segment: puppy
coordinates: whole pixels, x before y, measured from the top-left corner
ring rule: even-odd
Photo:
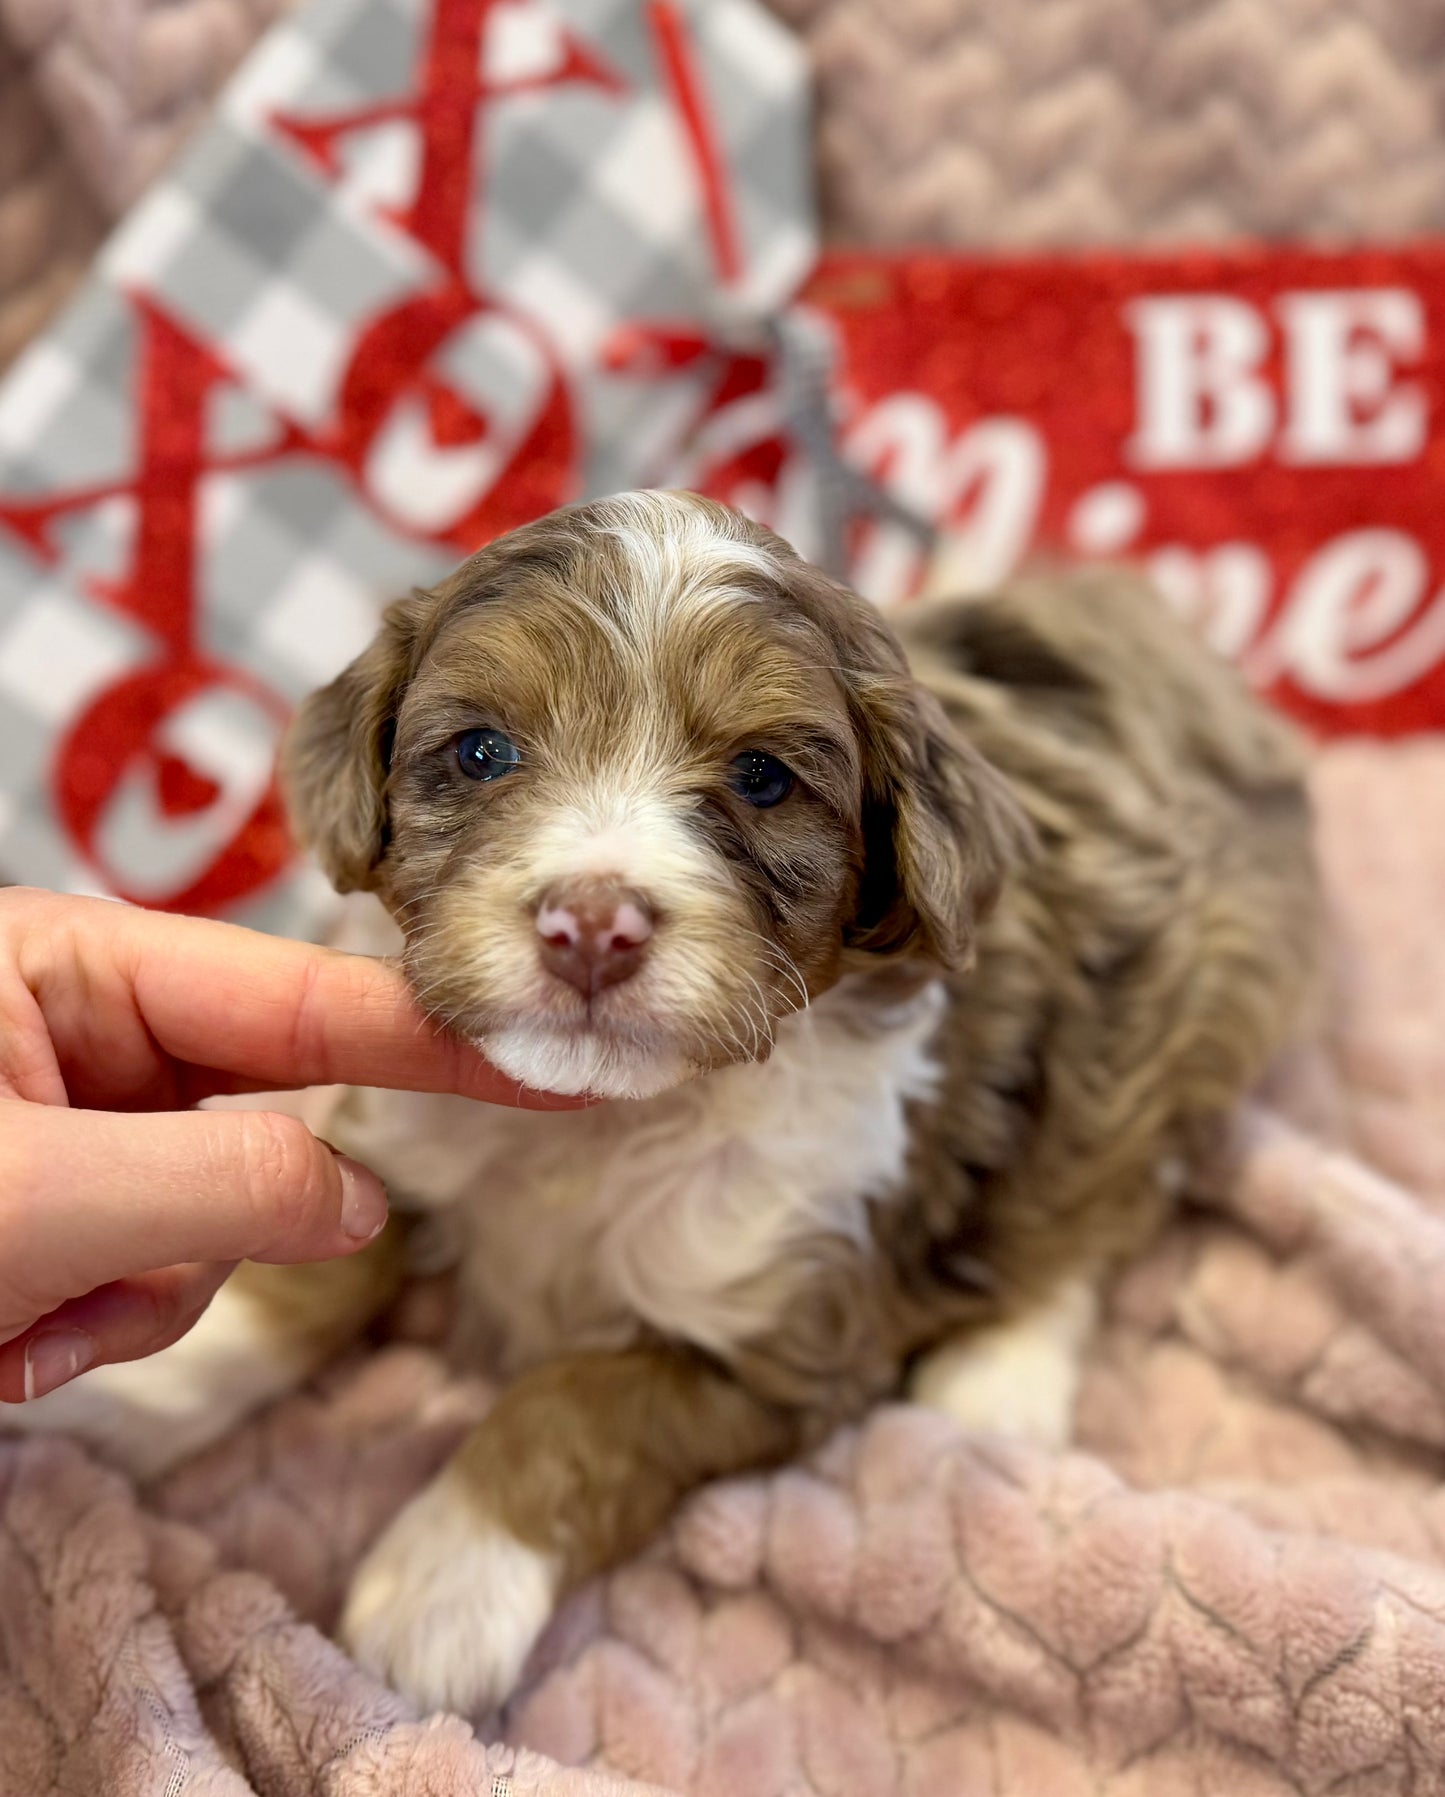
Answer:
[[[439,586],[394,605],[375,644],[299,713],[283,768],[294,820],[339,889],[379,895],[422,1004],[521,1083],[618,1101],[570,1114],[513,1113],[417,1095],[347,1094],[326,1133],[384,1174],[398,1207],[442,1213],[454,1241],[467,1343],[512,1383],[450,1465],[391,1525],[357,1573],[342,1630],[358,1657],[422,1704],[477,1712],[507,1695],[562,1592],[643,1545],[698,1482],[790,1457],[869,1403],[904,1387],[970,1425],[1065,1437],[1078,1355],[1101,1276],[1145,1241],[1218,1120],[1267,1063],[1308,987],[1317,916],[1299,746],[1148,594],[1114,573],[1022,582],[996,597],[918,609],[901,622],[907,651],[879,613],[737,514],[687,494],[636,493],[565,509],[482,550]],[[304,1374],[387,1299],[400,1265],[387,1239],[358,1260],[323,1269],[245,1268],[195,1332],[155,1361],[98,1373],[34,1407],[154,1472]]]

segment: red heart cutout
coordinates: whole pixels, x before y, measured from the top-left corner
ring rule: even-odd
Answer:
[[[488,434],[488,420],[449,386],[439,381],[429,380],[425,386],[429,423],[434,442],[440,447],[460,447],[481,442]]]
[[[157,783],[161,812],[168,818],[184,817],[207,809],[219,797],[221,789],[217,782],[198,772],[182,758],[172,754],[163,754],[157,758]]]

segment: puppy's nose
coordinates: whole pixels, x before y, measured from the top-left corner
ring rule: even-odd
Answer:
[[[544,897],[536,915],[541,960],[548,970],[589,998],[632,977],[641,966],[654,928],[651,908],[639,893],[613,884],[590,881],[555,885]]]

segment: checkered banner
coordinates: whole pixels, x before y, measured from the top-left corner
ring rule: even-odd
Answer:
[[[677,345],[756,331],[806,276],[813,254],[805,66],[796,44],[750,0],[314,0],[262,41],[194,148],[124,224],[76,306],[15,368],[0,393],[0,877],[309,932],[326,913],[318,875],[298,872],[271,778],[278,736],[295,698],[332,675],[366,642],[387,599],[432,578],[487,539],[573,497],[667,479],[713,388]]]

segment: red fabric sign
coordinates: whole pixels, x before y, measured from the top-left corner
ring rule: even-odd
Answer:
[[[1134,561],[1280,704],[1322,732],[1395,734],[1445,726],[1445,246],[1340,254],[1278,249],[1166,256],[981,261],[953,257],[832,255],[804,297],[830,320],[839,338],[844,435],[849,455],[930,521],[954,527],[965,564],[990,583],[1033,552]],[[879,598],[905,597],[921,577],[922,557],[895,526],[870,525],[855,546],[855,578]]]

